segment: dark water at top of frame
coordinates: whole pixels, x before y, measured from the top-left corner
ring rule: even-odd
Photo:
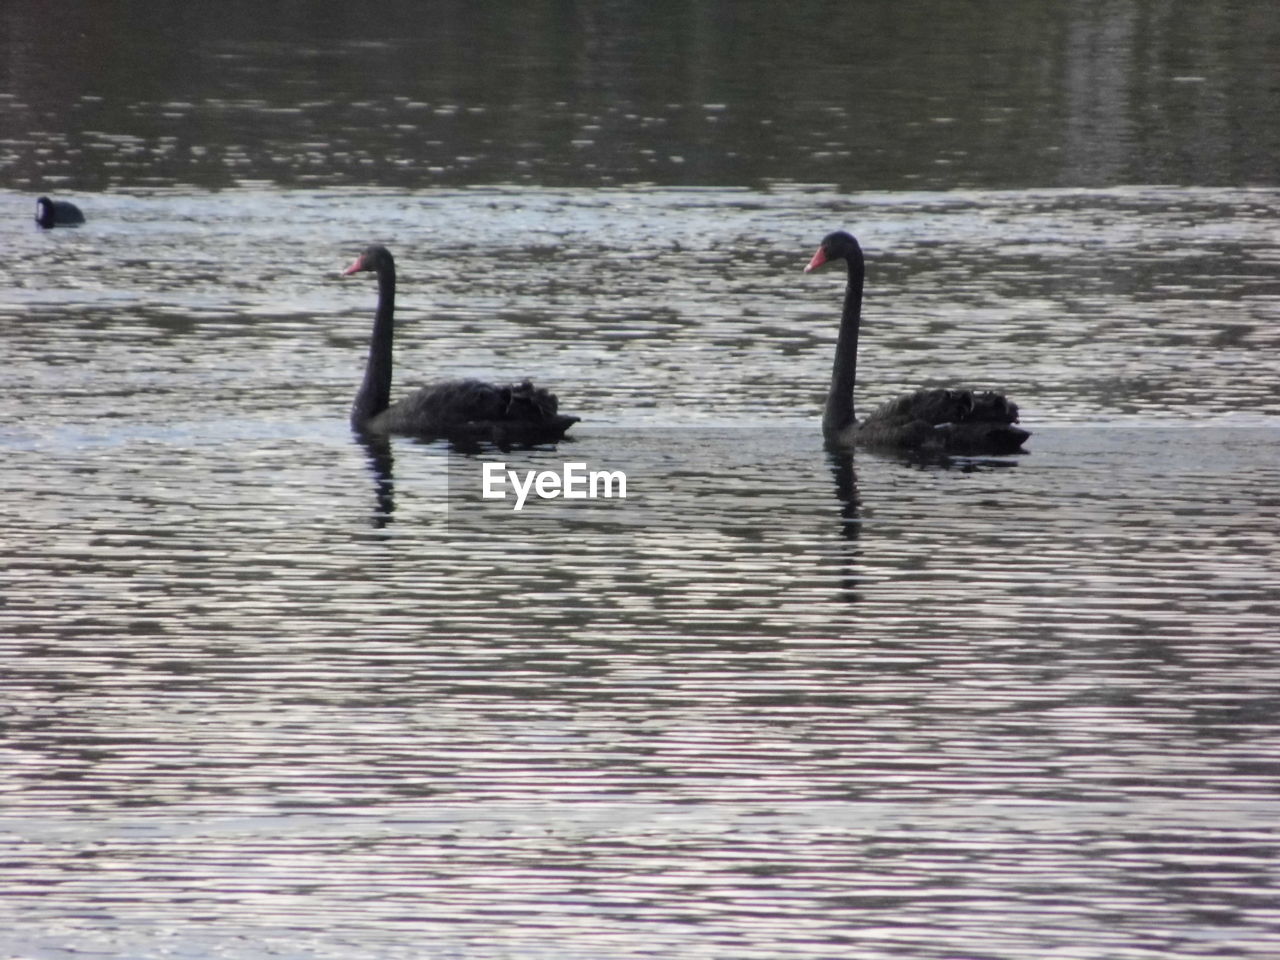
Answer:
[[[18,958],[828,958],[1265,958],[1280,952],[1276,864],[1280,548],[1276,132],[1275,11],[1270,4],[579,4],[180,5],[13,3],[0,14],[0,757],[0,948]],[[841,277],[800,273],[822,233],[841,225],[861,235],[870,263],[857,399],[861,409],[918,384],[1005,388],[1033,433],[1025,456],[938,464],[823,450],[817,423],[838,319]],[[534,376],[583,419],[565,444],[530,451],[464,450],[410,440],[362,446],[345,424],[374,308],[373,280],[336,274],[371,239],[391,245],[400,267],[396,393],[437,375]],[[482,500],[485,463],[517,471],[623,470],[626,499]],[[87,225],[41,233],[29,221],[37,191],[76,198]]]
[[[1071,5],[1038,0],[1001,3],[751,2],[385,2],[369,8],[349,3],[170,5],[80,0],[48,5],[19,0],[0,9],[0,171],[8,187],[87,190],[181,184],[218,188],[261,179],[281,186],[380,185],[407,188],[503,183],[549,186],[663,185],[758,186],[778,181],[830,183],[852,190],[911,188],[1278,184],[1280,87],[1274,50],[1280,41],[1280,12],[1265,0],[1233,0],[1213,4],[1120,0]]]

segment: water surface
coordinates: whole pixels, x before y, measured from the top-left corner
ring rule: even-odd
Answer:
[[[891,5],[855,0],[838,8],[812,0],[789,4],[603,0],[589,5],[443,0],[426,5],[394,0],[362,13],[334,1],[271,9],[240,0],[200,9],[159,9],[122,0],[64,0],[55,30],[42,3],[17,0],[0,12],[8,61],[0,107],[0,167],[10,185],[88,190],[182,184],[219,188],[256,180],[294,187],[379,184],[404,188],[509,183],[543,186],[671,185],[756,187],[779,181],[839,184],[842,189],[1095,187],[1137,183],[1276,186],[1280,131],[1265,119],[1280,112],[1274,48],[1280,37],[1280,12],[1268,0],[1237,0],[1198,6],[1159,0],[1100,0],[1085,7],[1038,0],[958,7],[946,0]]]
[[[1277,191],[1273,4],[1116,2],[1075,7],[1025,1],[1001,9],[757,4],[431,5],[384,4],[374,17],[332,3],[263,13],[260,3],[150,11],[129,3],[64,3],[53,31],[36,4],[5,5],[0,76],[0,363],[0,652],[5,694],[0,713],[0,944],[12,957],[567,958],[1260,958],[1279,954],[1276,666],[1280,594]],[[1024,456],[939,463],[824,451],[818,426],[843,290],[839,275],[800,273],[821,236],[837,226],[859,234],[870,263],[857,400],[862,409],[918,384],[1000,387],[1016,399],[1032,437]],[[558,448],[461,450],[405,439],[361,445],[345,423],[372,321],[374,282],[337,274],[371,240],[389,244],[400,266],[396,392],[438,375],[533,376],[583,419]],[[626,500],[481,501],[481,469],[499,460],[516,470],[561,470],[568,460],[627,473]],[[41,191],[79,201],[86,226],[42,233],[29,220]]]
[[[83,230],[11,233],[17,253],[6,303],[4,444],[7,944],[22,955],[420,956],[424,942],[457,956],[1108,956],[1262,956],[1277,949],[1273,659],[1280,592],[1275,464],[1273,191],[1135,190],[847,196],[800,188],[771,191],[156,192],[110,195]],[[801,275],[818,223],[858,222],[872,260],[860,403],[919,382],[1007,386],[1034,432],[1026,456],[943,465],[823,451],[816,422],[839,309],[840,277]],[[404,439],[369,451],[344,423],[370,322],[373,283],[335,275],[368,238],[394,241],[401,266],[399,384],[439,372],[529,374],[554,385],[583,421],[558,450],[460,452]],[[627,501],[478,502],[481,464],[557,470],[568,458],[628,472]]]

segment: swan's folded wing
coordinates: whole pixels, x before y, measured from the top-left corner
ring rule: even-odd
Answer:
[[[430,384],[405,397],[390,407],[385,413],[385,429],[390,432],[429,435],[444,435],[453,427],[476,421],[489,421],[501,418],[509,403],[509,388],[502,388],[476,379],[442,381]]]
[[[513,385],[497,385],[473,379],[435,382],[402,399],[377,418],[373,426],[377,431],[435,437],[490,438],[518,440],[528,437],[540,440],[561,435],[579,418],[559,414],[556,395],[527,381]]]
[[[1017,423],[1018,413],[1016,405],[1000,394],[992,392],[976,392],[965,389],[921,389],[886,402],[866,419],[868,425],[875,422],[900,425],[919,421],[931,425],[966,423]]]

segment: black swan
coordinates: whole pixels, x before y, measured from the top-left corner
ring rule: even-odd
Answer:
[[[363,271],[377,272],[379,295],[365,375],[350,412],[353,429],[367,435],[400,434],[456,440],[487,440],[497,443],[533,444],[559,441],[578,417],[559,414],[557,397],[546,389],[534,387],[528,380],[512,385],[495,385],[472,379],[441,381],[429,385],[390,405],[396,277],[394,259],[385,247],[371,244],[343,273],[343,277]]]
[[[85,218],[81,210],[72,203],[65,201],[53,201],[45,195],[36,200],[35,222],[41,227],[47,229],[56,226],[81,224],[85,222]]]
[[[1000,394],[959,389],[922,389],[886,402],[860,423],[855,419],[853,396],[865,269],[863,253],[857,240],[848,232],[838,231],[827,235],[805,269],[808,274],[835,260],[847,261],[848,279],[830,389],[823,418],[823,434],[829,444],[840,447],[858,445],[928,453],[970,455],[1018,453],[1030,433],[1016,426],[1019,417],[1016,405]]]

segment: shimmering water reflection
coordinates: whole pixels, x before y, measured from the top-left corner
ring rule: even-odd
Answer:
[[[9,389],[0,402],[4,697],[1,940],[13,956],[560,957],[1266,957],[1280,951],[1275,682],[1280,593],[1274,307],[1274,192],[1140,191],[845,196],[799,188],[774,191],[554,191],[165,193],[105,196],[79,231],[12,233],[13,270],[0,307]],[[936,464],[822,450],[816,418],[830,361],[840,282],[798,272],[829,223],[857,228],[872,256],[860,404],[920,382],[1005,386],[1035,435],[1024,457]],[[362,243],[393,242],[403,271],[398,385],[443,372],[538,377],[585,419],[559,449],[461,451],[402,439],[372,451],[350,437],[345,420],[372,313],[372,287],[333,276]],[[522,468],[556,468],[569,458],[628,472],[627,500],[535,503],[522,512],[476,499],[482,462],[498,458]]]

